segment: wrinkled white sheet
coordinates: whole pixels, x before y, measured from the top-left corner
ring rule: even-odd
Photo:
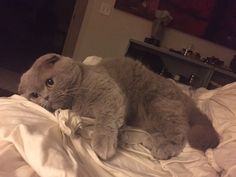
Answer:
[[[158,161],[151,158],[149,151],[144,148],[134,139],[133,145],[128,145],[118,149],[116,156],[108,161],[101,161],[92,150],[90,146],[89,141],[92,131],[93,119],[75,117],[75,115],[67,110],[59,110],[53,115],[41,107],[24,99],[24,98],[17,95],[6,98],[0,98],[0,177],[34,177],[38,176],[45,177],[94,177],[98,176],[105,177],[157,177],[162,176],[167,177],[171,176],[176,177],[188,177],[192,176],[203,177],[213,177],[217,176],[232,177],[236,175],[236,83],[233,83],[219,89],[211,91],[200,89],[192,93],[193,98],[195,99],[199,106],[211,119],[221,137],[221,143],[215,150],[209,149],[205,154],[199,151],[193,149],[187,145],[180,155],[169,160]],[[81,136],[73,136],[74,128],[80,128],[81,132]],[[127,136],[132,138],[136,130],[128,129]],[[137,131],[137,135],[141,137],[146,135]]]

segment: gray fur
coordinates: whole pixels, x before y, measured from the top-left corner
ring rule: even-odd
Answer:
[[[178,155],[182,150],[187,140],[194,147],[204,151],[208,148],[215,147],[219,142],[218,136],[207,116],[200,112],[191,99],[186,95],[170,81],[152,72],[139,62],[129,59],[105,59],[96,66],[88,66],[81,63],[76,63],[70,58],[54,54],[48,54],[39,58],[27,72],[23,74],[19,88],[19,93],[34,102],[52,111],[61,108],[66,108],[71,109],[82,116],[96,117],[96,123],[94,132],[91,143],[92,147],[101,159],[107,159],[111,157],[115,154],[117,143],[118,131],[121,126],[126,125],[133,126],[147,131],[151,134],[150,138],[145,141],[143,145],[151,150],[153,156],[158,159],[166,159]],[[49,87],[44,84],[49,77],[54,80],[54,85]],[[38,92],[39,98],[33,98],[31,92]]]

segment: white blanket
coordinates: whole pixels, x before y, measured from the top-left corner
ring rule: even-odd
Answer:
[[[54,114],[33,103],[26,100],[22,97],[17,95],[7,98],[0,98],[0,177],[34,177],[38,176],[43,177],[94,177],[98,176],[105,177],[171,177],[188,177],[192,176],[203,177],[213,177],[218,176],[231,177],[236,176],[236,83],[232,83],[222,88],[211,91],[200,89],[192,94],[199,106],[211,119],[221,137],[221,144],[215,149],[210,149],[205,153],[193,149],[187,145],[180,155],[169,160],[158,161],[151,158],[150,153],[144,148],[134,138],[134,143],[118,149],[116,156],[108,161],[101,161],[92,150],[90,144],[90,137],[93,129],[93,119],[85,118],[81,118],[66,110],[59,110]],[[145,136],[145,132],[129,129],[127,132],[127,136],[132,138],[136,131],[138,136]],[[73,136],[75,128],[80,128],[81,132],[81,136]]]

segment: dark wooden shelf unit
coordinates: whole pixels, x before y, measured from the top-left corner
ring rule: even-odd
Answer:
[[[185,84],[188,84],[188,80],[193,74],[195,77],[192,86],[196,88],[203,87],[211,89],[236,81],[236,75],[232,72],[214,66],[203,62],[201,60],[193,59],[177,53],[173,52],[166,48],[159,47],[143,42],[131,39],[126,53],[126,56],[139,60],[156,73],[161,74],[163,69],[167,70],[173,76],[177,75],[182,77],[186,80]]]

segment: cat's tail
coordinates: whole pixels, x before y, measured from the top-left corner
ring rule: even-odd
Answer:
[[[191,111],[191,112],[189,116],[189,122],[190,128],[188,134],[188,141],[191,146],[199,150],[205,151],[209,148],[215,148],[219,143],[219,136],[215,129],[214,128],[211,122],[206,115],[202,113],[199,109],[195,108]]]

